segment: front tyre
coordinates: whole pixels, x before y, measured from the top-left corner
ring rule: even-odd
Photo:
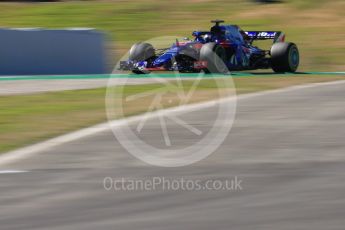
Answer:
[[[292,43],[279,42],[272,45],[271,50],[271,66],[274,71],[278,73],[289,72],[295,72],[297,69],[299,65],[299,52],[297,46],[293,43]]]
[[[155,57],[155,52],[154,47],[151,45],[152,44],[139,42],[139,43],[134,44],[131,48],[129,52],[129,60],[136,62],[148,61]],[[144,74],[148,72],[139,69],[135,69],[131,71],[137,74]]]
[[[200,51],[200,56],[199,60],[208,62],[207,63],[207,69],[205,69],[205,72],[210,73],[208,72],[215,73],[227,73],[228,69],[225,63],[226,63],[227,58],[226,51],[222,46],[213,42],[211,42],[203,45]]]

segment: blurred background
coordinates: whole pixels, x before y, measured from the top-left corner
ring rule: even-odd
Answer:
[[[89,0],[87,1],[0,1],[0,27],[33,27],[54,28],[77,27],[91,27],[106,32],[111,42],[107,48],[111,57],[111,64],[116,60],[115,56],[120,57],[130,48],[131,44],[157,36],[191,36],[192,30],[203,29],[209,30],[210,20],[217,18],[223,19],[230,24],[238,24],[245,30],[281,30],[287,34],[287,40],[294,42],[299,46],[302,59],[300,71],[344,71],[345,43],[345,20],[342,14],[345,10],[345,1],[341,0],[278,0],[193,0],[187,1],[177,0],[173,1],[135,0],[130,1],[118,0],[109,0],[95,1]]]
[[[44,63],[50,55],[68,64],[76,62],[82,71],[99,60],[103,55],[103,33],[107,39],[106,50],[111,68],[128,51],[133,43],[163,36],[190,37],[194,30],[209,30],[212,19],[223,19],[229,24],[238,24],[243,30],[284,31],[287,41],[296,43],[300,49],[301,63],[297,74],[272,74],[271,70],[263,72],[236,72],[231,75],[220,75],[230,84],[217,84],[217,78],[196,79],[197,75],[187,74],[182,84],[174,74],[165,74],[158,83],[151,76],[121,74],[112,76],[119,81],[109,86],[109,74],[103,74],[65,75],[0,76],[0,229],[22,229],[26,230],[49,229],[75,230],[114,229],[126,230],[141,229],[157,230],[196,229],[285,230],[289,229],[310,230],[343,230],[345,225],[344,215],[345,205],[345,147],[344,143],[345,129],[345,60],[345,0],[166,0],[8,1],[0,1],[0,68],[12,63],[17,64],[13,69],[18,70],[21,64],[41,68],[48,68]],[[153,167],[131,156],[105,125],[92,127],[107,121],[105,97],[113,99],[106,89],[122,90],[118,101],[137,98],[123,105],[124,117],[147,112],[157,95],[169,92],[163,97],[158,97],[160,105],[157,109],[181,105],[181,91],[190,97],[189,103],[218,99],[228,90],[227,86],[239,96],[233,128],[222,144],[210,157],[187,167],[171,168]],[[226,180],[235,176],[244,181],[242,191],[166,191],[162,190],[144,191],[106,191],[102,184],[105,178],[132,178],[139,181],[157,176],[173,179],[189,178],[193,180]],[[213,124],[217,110],[212,105],[187,112],[181,110],[177,117],[205,133]],[[166,123],[165,128],[175,139],[171,142],[176,149],[195,142],[185,123],[170,119]],[[139,137],[159,148],[164,142],[163,121],[156,118],[147,121]],[[17,34],[39,31],[35,37],[28,38]],[[66,31],[75,35],[71,41],[66,38]],[[85,62],[78,62],[88,54],[93,57]],[[294,87],[298,85],[323,82],[329,83]],[[138,131],[137,122],[131,122],[131,128]],[[38,59],[40,48],[48,51]],[[129,137],[124,143],[139,143]],[[18,65],[14,50],[23,62]],[[22,47],[30,48],[25,57]],[[49,68],[60,68],[56,61]],[[85,132],[69,133],[89,127]],[[95,34],[94,43],[90,43],[90,36]],[[69,55],[79,49],[79,56]],[[153,92],[149,97],[137,97],[148,93]],[[43,28],[41,30],[10,28]],[[268,47],[272,41],[262,42]],[[62,44],[65,50],[53,44]],[[98,52],[92,52],[98,43]],[[30,146],[43,141],[47,141],[40,145]],[[78,40],[83,35],[83,44]],[[13,33],[6,38],[5,33]]]

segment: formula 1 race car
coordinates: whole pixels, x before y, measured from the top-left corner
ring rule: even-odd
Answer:
[[[209,31],[195,31],[192,33],[194,40],[185,39],[183,42],[177,40],[170,48],[162,49],[155,49],[151,44],[140,42],[133,45],[130,50],[128,60],[120,62],[120,70],[130,70],[135,73],[140,74],[160,70],[166,71],[173,70],[184,72],[198,72],[202,71],[206,72],[225,73],[229,71],[251,70],[272,68],[276,72],[295,72],[299,64],[299,52],[297,47],[294,43],[286,42],[284,33],[277,31],[243,31],[236,25],[220,25],[224,20],[214,20],[210,22],[215,23]],[[260,49],[252,44],[257,40],[269,40],[273,40],[273,44],[269,50]]]

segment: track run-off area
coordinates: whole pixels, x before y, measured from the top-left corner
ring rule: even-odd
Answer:
[[[0,172],[1,204],[0,219],[2,229],[74,229],[112,229],[133,230],[138,228],[157,230],[194,229],[207,230],[212,228],[221,229],[264,230],[268,229],[283,230],[291,229],[320,230],[328,229],[341,230],[345,224],[343,213],[345,205],[344,185],[345,149],[343,141],[344,133],[344,107],[345,85],[344,81],[288,89],[246,97],[239,97],[237,115],[233,128],[222,145],[209,157],[188,167],[172,168],[153,167],[133,158],[121,146],[109,130],[106,130],[65,143],[2,166],[2,174]],[[240,191],[193,191],[156,189],[151,191],[138,190],[132,191],[105,189],[103,184],[104,178],[129,178],[138,181],[161,177],[173,180],[184,178],[191,180],[222,180],[237,177],[242,181]],[[179,116],[184,119],[190,119],[197,128],[204,129],[214,118],[214,109],[210,107]],[[153,119],[148,121],[143,138],[157,142],[161,140],[161,132],[155,132],[157,120]],[[177,145],[181,145],[190,140],[190,133],[173,123],[168,123],[168,130],[172,133],[178,133]]]
[[[153,84],[160,80],[168,81],[181,80],[205,79],[220,78],[230,78],[235,80],[240,79],[246,79],[251,78],[260,80],[261,79],[272,79],[289,77],[294,78],[303,78],[307,79],[312,78],[322,78],[332,80],[331,78],[336,78],[345,76],[345,72],[303,72],[279,74],[271,72],[233,72],[229,74],[180,73],[176,72],[166,73],[168,72],[153,72],[149,74],[140,74],[140,75],[128,73],[104,74],[76,75],[51,75],[19,76],[0,76],[0,96],[22,95],[61,91],[68,90],[74,90],[100,88],[115,84],[118,85],[134,85]],[[117,79],[111,83],[110,79]]]

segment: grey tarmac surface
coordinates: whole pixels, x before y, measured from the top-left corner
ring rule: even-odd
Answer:
[[[36,94],[36,93],[53,92],[67,90],[89,89],[94,88],[106,87],[108,83],[108,78],[103,75],[59,75],[55,76],[0,76],[0,96],[13,95]],[[133,77],[127,74],[118,74],[119,78],[117,77],[116,84],[121,85],[126,85],[124,84],[133,85],[155,83],[161,82],[149,75],[136,75]],[[301,74],[306,75],[326,75],[343,76],[345,72],[300,72],[298,73],[287,73],[286,76],[301,76]],[[269,76],[273,74],[269,73],[260,73],[238,72],[232,72],[234,77],[247,77],[249,76],[254,77],[259,74]],[[175,72],[171,73],[160,73],[152,75],[166,80],[171,80],[175,81],[177,76]],[[182,80],[193,80],[199,74],[183,73],[178,73]],[[114,85],[114,80],[111,85]],[[128,80],[124,79],[128,77]],[[116,74],[112,76],[118,75]]]
[[[221,147],[208,158],[189,166],[178,168],[165,168],[150,166],[136,159],[126,152],[109,131],[68,143],[11,164],[1,166],[1,170],[22,170],[28,172],[0,174],[0,228],[4,230],[59,229],[87,230],[103,229],[133,230],[137,229],[163,230],[190,229],[203,230],[215,229],[266,230],[343,230],[345,225],[345,128],[345,83],[343,83],[276,93],[238,100],[238,109],[233,129]],[[149,179],[156,177],[175,179],[185,178],[205,181],[209,179],[227,180],[237,176],[242,182],[242,190],[232,191],[164,191],[160,190],[148,191],[106,191],[103,186],[103,178],[108,177],[116,178]],[[208,108],[178,117],[191,121],[196,128],[205,129],[214,115],[214,108]],[[177,147],[182,146],[193,139],[192,134],[173,123],[168,123],[168,129],[174,138],[172,144]],[[143,129],[142,137],[158,145],[162,142],[157,120],[149,120]]]
[[[76,79],[38,80],[26,80],[4,81],[0,81],[0,96],[15,95],[35,94],[37,93],[52,92],[68,90],[88,89],[106,87],[108,82],[107,77],[102,79]],[[128,79],[127,81],[119,79],[115,82],[120,85],[126,84],[129,85],[147,84],[152,83],[157,83],[155,79],[145,78],[140,79],[137,78],[133,79]]]

